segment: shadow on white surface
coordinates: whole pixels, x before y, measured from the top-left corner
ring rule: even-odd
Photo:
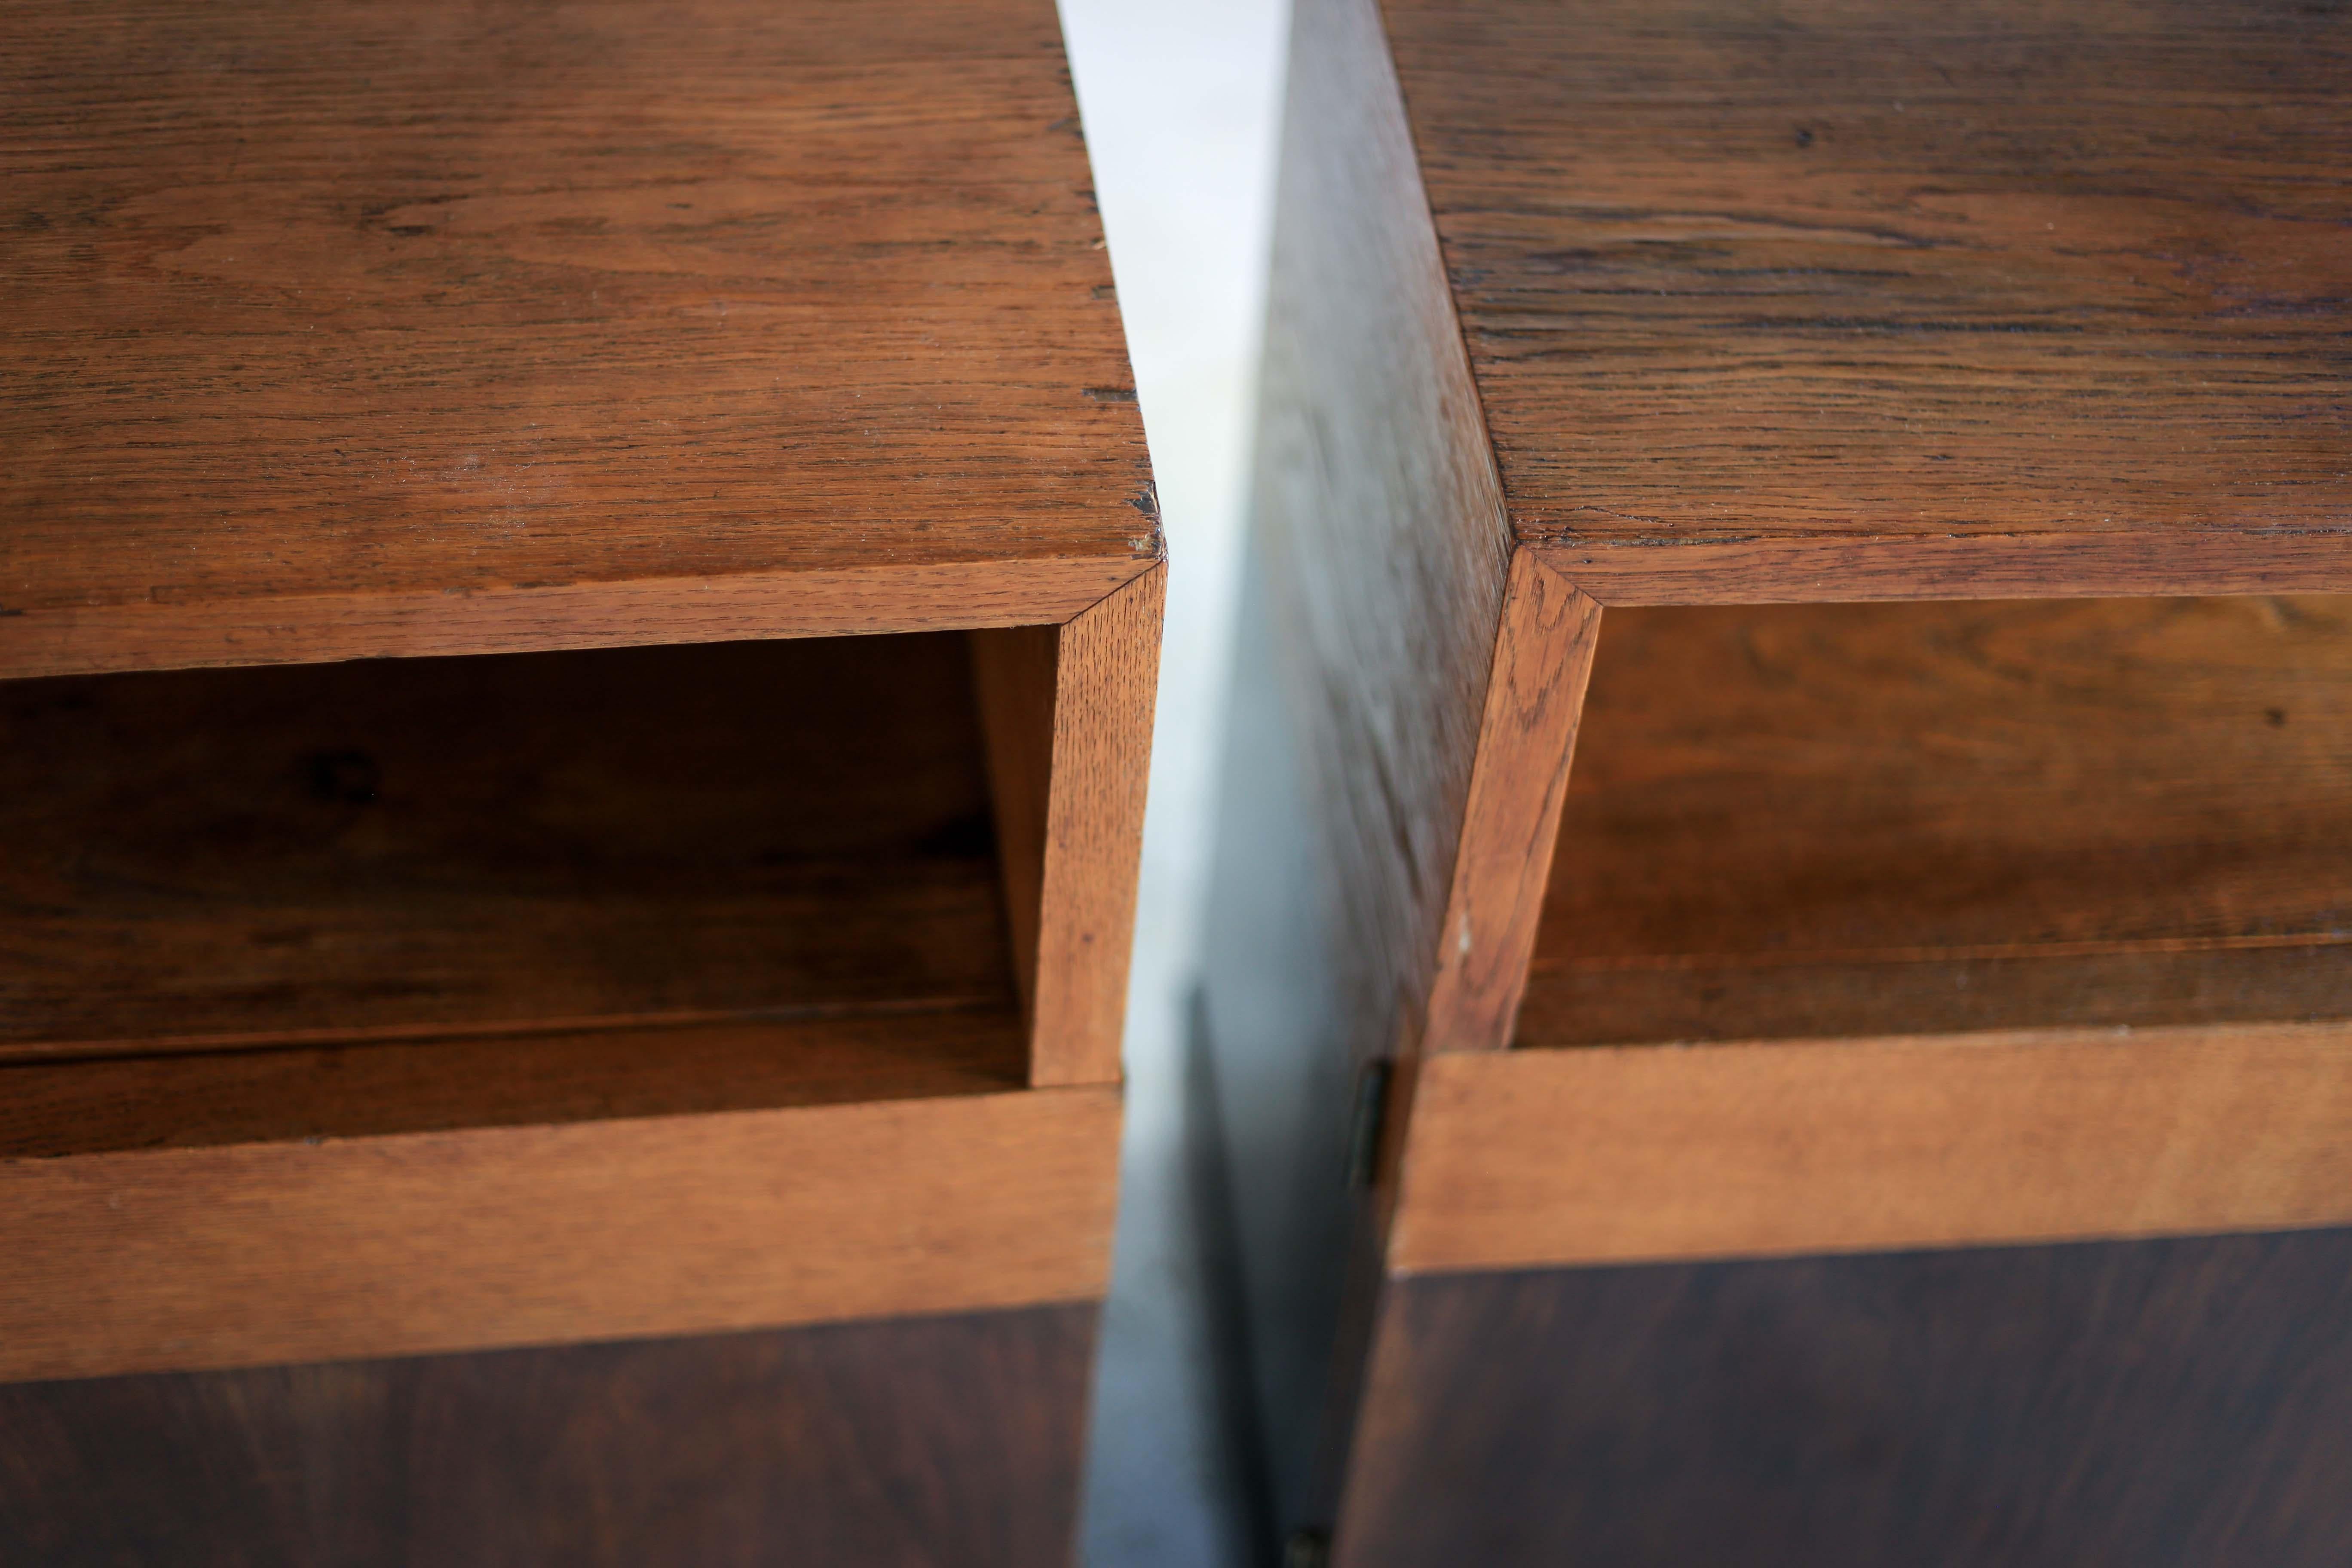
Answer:
[[[1104,1325],[1082,1527],[1082,1560],[1093,1568],[1180,1568],[1249,1562],[1229,1459],[1218,1439],[1202,1281],[1182,1164],[1186,1002],[1195,972],[1242,543],[1287,12],[1284,0],[1062,0],[1061,8],[1160,495],[1171,556],[1163,652],[1127,1034],[1127,1122],[1114,1281]]]

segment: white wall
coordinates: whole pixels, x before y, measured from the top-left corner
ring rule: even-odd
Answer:
[[[1193,974],[1241,549],[1287,6],[1283,0],[1061,0],[1062,13],[1162,508],[1171,557],[1166,626],[1127,1037],[1128,1113],[1118,1252],[1098,1376],[1083,1543],[1090,1568],[1171,1568],[1243,1561],[1214,1445],[1198,1279],[1181,1172],[1182,1014]]]

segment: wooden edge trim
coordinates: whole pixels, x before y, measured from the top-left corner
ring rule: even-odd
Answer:
[[[0,1162],[0,1382],[372,1357],[740,1330],[890,1315],[960,1311],[1098,1298],[1107,1286],[1119,1116],[1116,1089],[1088,1089],[447,1132]]]
[[[1569,541],[1530,533],[1525,544],[1604,605],[1739,603],[1818,603],[1897,599],[2037,598],[2352,592],[2352,531],[2330,533],[2160,530],[2058,533],[1831,535],[1717,541],[1657,538]]]
[[[1426,1058],[1422,1063],[1387,1262],[1398,1273],[1939,1247],[2305,1227],[2352,1223],[2352,1023],[2113,1031],[2046,1031],[1845,1041],[1542,1050]]]
[[[1034,1026],[1039,925],[1053,768],[1056,668],[1060,626],[1046,625],[975,630],[969,635],[986,756],[998,856],[1016,984],[1026,1019]]]
[[[759,574],[719,578],[643,579],[525,588],[149,603],[26,610],[0,618],[0,679],[124,670],[552,650],[569,648],[921,631],[1065,621],[1160,565],[1156,558],[1076,557]]]
[[[1507,1047],[1528,981],[1580,719],[1601,626],[1601,606],[1533,552],[1520,549],[1511,558],[1503,609],[1427,1010],[1418,1048],[1427,1052],[1497,1049]]]
[[[1060,627],[1056,649],[1050,785],[1038,910],[1031,1048],[1031,1081],[1038,1086],[1118,1082],[1150,763],[1164,597],[1164,563],[1139,576]]]

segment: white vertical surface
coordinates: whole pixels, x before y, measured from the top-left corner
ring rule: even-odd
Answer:
[[[1089,1568],[1187,1568],[1244,1560],[1213,1423],[1199,1271],[1181,1172],[1183,1008],[1194,975],[1244,517],[1287,13],[1286,0],[1059,0],[1171,550],[1166,618],[1127,1034],[1127,1125],[1116,1262],[1097,1377],[1081,1542]]]

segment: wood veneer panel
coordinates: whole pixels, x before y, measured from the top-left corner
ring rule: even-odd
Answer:
[[[611,3],[209,5],[155,0],[79,6],[12,5],[0,100],[6,194],[0,239],[0,673],[20,673],[1063,620],[1160,557],[1145,449],[1054,9],[1045,0],[897,0],[856,7],[707,0],[661,12]]]
[[[2352,565],[2351,417],[2342,398],[2352,164],[2352,21],[2284,0],[2217,8],[2179,0],[2118,0],[2057,12],[2027,1],[1788,0],[1759,9],[1706,0],[1617,0],[1565,7],[1542,0],[1396,0],[1383,8],[1426,188],[1516,530],[1602,603],[1941,595],[2228,591],[2345,586]]]
[[[0,1052],[31,1054],[694,1018],[742,1013],[1011,1005],[1014,995],[970,674],[961,637],[939,635],[113,676],[0,683],[0,890],[8,914],[0,952]]]
[[[2311,597],[1623,609],[1607,612],[1518,1037],[1523,1044],[1916,1032],[1973,1026],[2346,1016],[2352,1004],[2352,601]]]
[[[335,1138],[0,1160],[0,1226],[11,1239],[0,1269],[0,1382],[110,1375],[717,1331],[925,1311],[953,1311],[1096,1299],[1104,1289],[1115,1203],[1118,1094],[1107,1086]]]
[[[1350,1568],[1479,1563],[1884,1565],[2134,1568],[2338,1564],[2352,1543],[2352,1232],[2336,1231],[1923,1254],[1413,1278],[1389,1287],[1373,1385],[1333,1561]]]
[[[711,1337],[214,1373],[0,1386],[0,1546],[11,1559],[68,1568],[139,1561],[204,1567],[332,1563],[363,1568],[414,1564],[806,1563],[815,1568],[1025,1568],[1067,1557],[1076,1501],[1095,1308],[1066,1305]]]
[[[1386,1260],[1403,1272],[1735,1256],[1760,1256],[2352,1224],[2352,1024],[2090,1031],[2058,1030],[1888,1039],[1589,1048],[1436,1056],[1421,1063]]]

